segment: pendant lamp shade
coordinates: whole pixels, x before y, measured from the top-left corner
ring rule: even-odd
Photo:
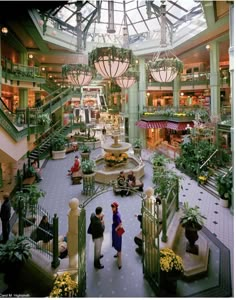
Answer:
[[[67,76],[68,80],[74,85],[81,86],[88,85],[91,81],[93,76],[91,68],[89,66],[81,64],[67,64],[69,65],[64,65],[62,68],[62,72],[64,76]]]
[[[137,81],[138,77],[138,72],[132,71],[128,71],[123,74],[123,75],[116,78],[116,84],[122,88],[127,89],[129,88]]]
[[[133,58],[132,52],[131,50],[122,48],[117,48],[113,46],[111,47],[107,47],[97,48],[92,51],[89,56],[89,63],[90,65],[94,64],[94,66],[99,74],[105,79],[110,79],[118,77],[125,73],[132,61],[132,56]]]

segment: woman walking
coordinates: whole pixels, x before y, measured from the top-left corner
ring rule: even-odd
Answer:
[[[122,239],[122,235],[118,235],[117,231],[122,225],[121,216],[119,212],[118,213],[118,208],[119,204],[117,202],[113,202],[111,205],[112,210],[113,214],[112,233],[112,247],[118,252],[114,256],[116,259],[117,257],[118,267],[120,270],[122,266],[121,257]]]

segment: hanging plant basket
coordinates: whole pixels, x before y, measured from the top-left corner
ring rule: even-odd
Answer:
[[[160,58],[149,63],[148,66],[152,76],[156,81],[161,82],[171,82],[177,75],[183,71],[183,63],[177,58]]]
[[[133,59],[133,55],[132,50],[122,48],[118,48],[114,46],[110,47],[103,47],[94,49],[89,55],[89,65],[94,65],[98,73],[104,77],[105,78],[115,78],[124,74],[128,68],[131,63],[132,65]]]
[[[74,85],[82,86],[84,85],[88,85],[92,79],[93,75],[92,69],[87,65],[81,64],[68,64],[62,66],[62,75],[63,77],[67,77],[70,82]]]

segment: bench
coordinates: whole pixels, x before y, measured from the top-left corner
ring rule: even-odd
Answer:
[[[82,174],[78,171],[74,172],[71,174],[72,185],[73,184],[81,184]]]
[[[143,191],[143,183],[138,179],[136,179],[135,184],[136,182],[135,186],[131,187],[133,188],[127,187],[123,187],[118,185],[117,181],[116,180],[113,184],[113,192],[116,194],[121,192],[121,191],[126,189],[131,191],[134,190]]]
[[[35,183],[36,179],[36,177],[34,176],[32,176],[24,179],[22,184],[25,185],[31,185]]]

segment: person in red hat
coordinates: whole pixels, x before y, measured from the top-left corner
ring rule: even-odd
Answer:
[[[117,231],[122,225],[121,216],[119,212],[118,213],[118,208],[119,204],[117,202],[113,202],[111,205],[112,210],[113,214],[112,233],[112,247],[118,252],[114,256],[116,259],[117,257],[118,267],[120,270],[122,266],[121,256],[122,242],[122,235],[118,236]]]

